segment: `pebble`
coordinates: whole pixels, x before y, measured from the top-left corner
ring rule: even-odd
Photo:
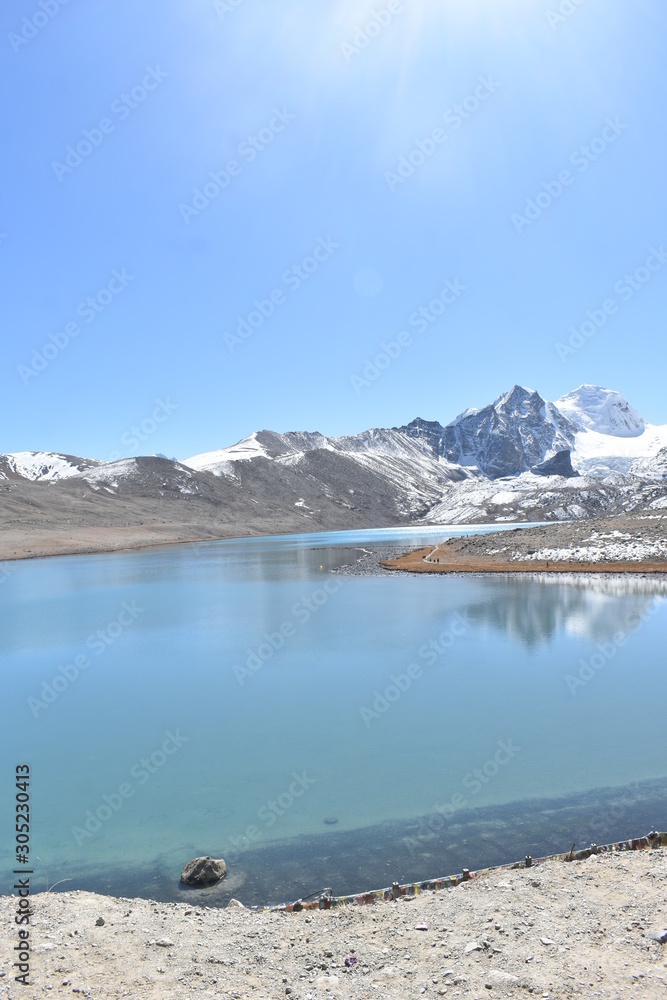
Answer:
[[[166,948],[173,947],[174,943],[171,939],[167,938],[160,938],[155,941],[156,946]]]
[[[101,916],[97,918],[96,922],[96,926],[104,926],[105,924],[105,920]]]
[[[491,970],[487,975],[488,985],[487,983],[487,988],[492,988],[493,985],[509,985],[516,984],[520,981],[518,977],[510,973],[505,972],[501,970]]]
[[[482,945],[478,942],[474,941],[467,944],[465,948],[465,955],[469,954],[475,951],[482,951]]]

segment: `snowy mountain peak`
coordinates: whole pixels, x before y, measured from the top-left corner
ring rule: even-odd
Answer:
[[[610,389],[588,384],[584,384],[557,400],[555,406],[571,420],[580,431],[587,430],[617,437],[636,437],[642,435],[646,427],[644,420],[636,410],[621,393]]]
[[[545,400],[534,390],[517,385],[495,399],[493,403],[481,409],[467,409],[443,430],[441,453],[449,462],[467,466],[476,466],[487,476],[494,478],[509,475],[518,475],[551,458],[560,451],[568,451],[573,447],[576,427],[566,416]]]
[[[527,401],[536,400],[543,402],[537,391],[532,389],[515,384],[509,391],[500,394],[492,403],[480,408],[470,407],[461,412],[448,426],[453,426],[468,418],[494,410],[502,412],[511,411],[518,409],[525,405]]]
[[[526,402],[534,397],[541,398],[536,390],[516,384],[515,384],[511,390],[498,396],[493,404],[494,408],[514,408],[519,407]]]

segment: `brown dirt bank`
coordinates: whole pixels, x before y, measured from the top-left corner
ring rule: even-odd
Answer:
[[[435,997],[593,998],[659,1000],[667,995],[667,931],[667,850],[662,849],[596,856],[569,863],[550,861],[530,869],[496,870],[457,887],[394,902],[294,914],[264,913],[101,896],[83,892],[37,894],[33,897],[31,986],[22,988],[13,982],[12,956],[17,937],[14,921],[18,897],[0,897],[0,979],[11,997],[41,998],[77,995],[96,1000],[172,998],[288,998],[292,1000],[354,1000]],[[344,958],[354,955],[358,961],[348,968]]]
[[[381,565],[390,570],[398,570],[419,573],[532,573],[540,572],[557,573],[652,573],[667,573],[667,562],[635,562],[623,561],[599,563],[569,562],[559,563],[550,561],[512,562],[493,556],[483,556],[475,557],[451,551],[443,553],[442,548],[438,552],[440,562],[423,562],[424,557],[433,551],[433,547],[429,547],[409,553],[396,559],[383,561]]]
[[[233,535],[220,535],[203,531],[199,526],[191,529],[182,525],[149,525],[74,528],[66,532],[29,532],[19,529],[3,531],[0,537],[0,561],[8,561],[64,555],[89,554],[130,550],[163,545],[219,540]]]

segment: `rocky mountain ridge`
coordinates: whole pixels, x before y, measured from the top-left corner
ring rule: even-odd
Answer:
[[[0,455],[0,524],[12,525],[18,534],[30,524],[44,530],[74,531],[77,525],[91,528],[113,524],[128,528],[140,525],[170,526],[170,532],[185,524],[198,537],[389,526],[402,524],[564,520],[624,512],[659,511],[667,507],[667,427],[648,425],[620,393],[594,386],[583,386],[552,404],[531,389],[516,386],[483,408],[466,410],[447,425],[418,418],[401,427],[372,429],[353,436],[327,437],[317,432],[255,432],[233,446],[178,461],[159,456],[142,456],[108,462],[52,453],[28,452]]]

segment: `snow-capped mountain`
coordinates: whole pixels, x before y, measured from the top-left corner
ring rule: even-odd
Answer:
[[[577,427],[552,404],[544,401],[537,392],[516,386],[511,391],[498,397],[493,403],[480,410],[467,410],[444,428],[439,422],[416,419],[406,426],[365,431],[357,435],[329,438],[317,433],[288,432],[280,435],[269,431],[255,432],[232,447],[186,459],[184,464],[197,470],[205,469],[217,475],[230,474],[230,463],[261,457],[292,464],[314,449],[354,456],[357,460],[376,467],[385,465],[387,461],[406,462],[411,471],[437,471],[437,478],[460,479],[472,472],[491,478],[520,474],[564,451],[572,450]]]
[[[141,506],[141,516],[152,521],[189,517],[196,508],[198,518],[234,532],[320,529],[430,522],[443,523],[580,518],[621,511],[662,509],[667,503],[667,426],[649,425],[619,392],[585,384],[551,404],[534,391],[517,385],[483,408],[466,410],[447,425],[419,418],[401,427],[371,429],[355,435],[327,437],[317,432],[255,432],[236,444],[179,461],[157,456],[132,457],[111,463],[56,454],[26,452],[0,456],[0,490],[15,496],[23,482],[34,490],[24,502],[30,507],[36,497],[53,508],[57,500],[66,506],[84,499]]]
[[[637,437],[642,435],[646,427],[645,422],[637,411],[619,392],[587,384],[585,384],[557,400],[555,405],[561,413],[565,414],[579,431],[589,430],[616,437]]]
[[[535,390],[517,386],[482,409],[467,409],[446,426],[419,418],[402,427],[369,430],[353,436],[328,438],[318,433],[289,432],[283,435],[268,431],[256,432],[232,447],[185,459],[184,464],[196,470],[204,469],[217,475],[232,474],[234,462],[259,458],[293,464],[315,449],[353,456],[379,467],[390,459],[407,461],[413,473],[426,470],[434,474],[433,460],[438,464],[437,478],[460,479],[469,474],[480,474],[491,479],[517,475],[539,468],[542,475],[586,473],[605,475],[615,472],[626,474],[639,459],[649,463],[667,443],[667,426],[649,425],[619,392],[585,384],[553,403],[544,400]],[[555,459],[565,451],[571,454],[572,471],[567,458]]]
[[[578,472],[600,477],[611,473],[631,474],[653,478],[652,465],[657,471],[659,452],[667,446],[667,427],[647,424],[634,407],[619,392],[590,385],[584,385],[556,401],[555,405],[577,427],[572,452],[572,464]]]
[[[519,517],[576,518],[603,513],[607,509],[628,510],[659,499],[651,483],[664,481],[667,452],[667,426],[650,426],[619,392],[585,384],[554,403],[544,400],[535,390],[516,385],[484,408],[466,410],[446,426],[419,418],[402,427],[369,430],[353,436],[328,438],[320,434],[257,432],[230,448],[185,460],[185,466],[204,468],[216,475],[232,475],[238,461],[260,458],[297,469],[316,453],[329,455],[329,465],[342,455],[385,479],[403,510],[414,517],[421,508],[421,518],[456,522],[488,519],[509,520]],[[511,488],[499,489],[492,484],[501,480],[512,480]]]
[[[438,453],[451,462],[464,466],[474,466],[490,478],[511,475],[518,475],[555,456],[558,452],[572,450],[576,428],[554,405],[543,400],[537,392],[517,385],[509,392],[500,396],[491,404],[481,409],[468,409],[444,428]]]

